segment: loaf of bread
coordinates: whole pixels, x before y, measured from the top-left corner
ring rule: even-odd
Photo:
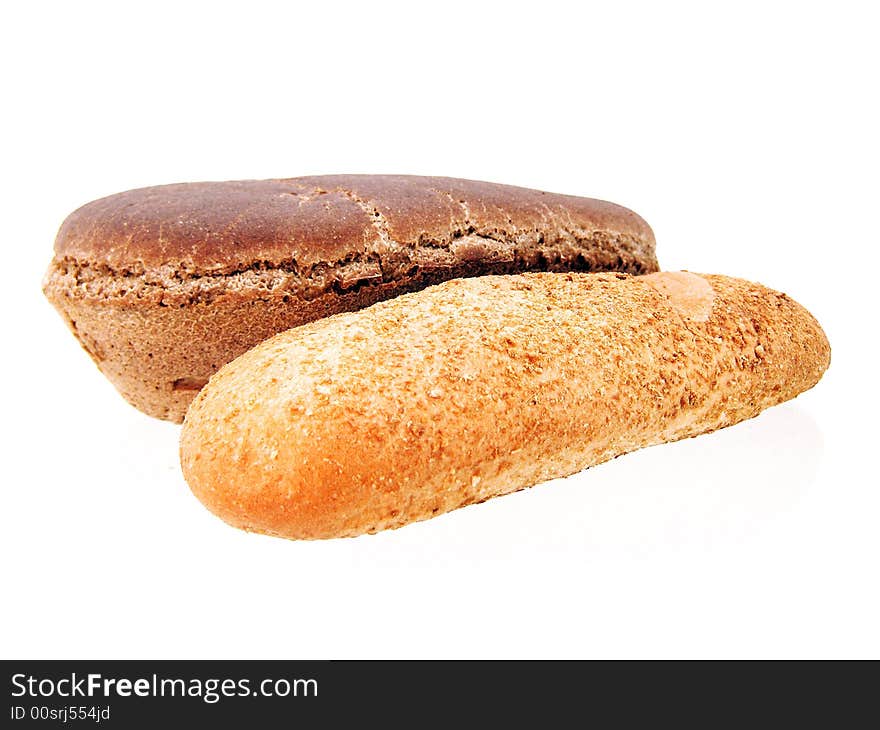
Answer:
[[[150,415],[179,422],[194,396],[216,369],[277,332],[342,311],[350,311],[454,277],[533,270],[651,272],[657,269],[652,231],[635,213],[610,203],[502,185],[446,178],[399,176],[328,176],[278,180],[183,184],[133,190],[89,203],[69,216],[57,235],[54,259],[44,280],[44,291],[96,363],[128,401]]]
[[[281,333],[220,369],[192,404],[181,432],[182,471],[197,497],[223,520],[244,529],[291,538],[334,538],[393,528],[572,473],[642,447],[694,436],[742,421],[815,385],[830,362],[828,339],[812,315],[786,295],[741,279],[679,272],[646,275],[541,273],[456,280]]]

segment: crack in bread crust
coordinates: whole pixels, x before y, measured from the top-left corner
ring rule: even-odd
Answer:
[[[387,249],[353,253],[340,260],[302,267],[293,259],[277,264],[261,261],[233,269],[207,273],[197,273],[175,264],[149,268],[137,265],[121,269],[66,257],[53,260],[43,286],[62,290],[69,296],[94,300],[144,301],[165,306],[212,301],[223,295],[261,297],[292,295],[306,302],[328,292],[346,292],[360,287],[395,281],[403,286],[420,278],[443,280],[451,275],[465,275],[530,271],[588,271],[613,269],[632,274],[648,273],[649,269],[634,255],[624,255],[634,248],[635,242],[623,235],[603,231],[567,232],[573,241],[570,248],[546,246],[544,251],[532,250],[544,240],[540,234],[529,240],[511,241],[467,229],[462,236],[453,235],[447,240],[434,242],[435,246],[412,248],[389,241]]]

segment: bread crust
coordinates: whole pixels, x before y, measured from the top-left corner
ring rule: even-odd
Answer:
[[[821,327],[807,311],[784,294],[747,281],[722,276],[675,273],[635,277],[622,274],[532,273],[451,281],[353,313],[342,314],[277,335],[221,369],[191,405],[181,436],[182,471],[197,497],[218,516],[241,529],[300,539],[352,536],[400,526],[583,469],[639,448],[697,435],[742,421],[815,385],[830,362],[830,348]]]
[[[497,184],[437,177],[337,175],[276,180],[178,184],[133,190],[89,203],[64,220],[55,242],[55,255],[44,281],[44,291],[101,369],[131,403],[152,416],[180,422],[197,389],[217,368],[273,334],[330,314],[364,307],[378,301],[456,277],[535,270],[655,272],[654,233],[638,215],[612,203]]]

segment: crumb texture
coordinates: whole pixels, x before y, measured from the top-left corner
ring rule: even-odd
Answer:
[[[653,232],[637,214],[612,203],[503,185],[441,177],[340,175],[276,180],[177,184],[134,190],[94,201],[71,214],[62,225],[55,242],[55,255],[44,281],[44,290],[94,360],[130,402],[151,415],[180,422],[192,397],[217,368],[273,334],[331,314],[357,309],[452,278],[529,271],[620,271],[637,274],[657,271]]]
[[[241,528],[287,537],[308,539],[350,536],[396,527],[571,473],[642,447],[693,436],[742,421],[815,385],[829,363],[831,349],[815,318],[787,296],[757,284],[724,276],[685,274],[655,281],[623,274],[532,273],[456,280],[278,334],[221,369],[194,400],[180,437],[183,473],[196,495],[221,518]]]

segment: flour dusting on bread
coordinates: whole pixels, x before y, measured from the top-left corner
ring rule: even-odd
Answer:
[[[658,272],[644,276],[644,281],[667,296],[673,307],[684,317],[699,322],[704,322],[709,319],[715,298],[715,292],[707,280],[701,276],[685,271],[677,272]]]

